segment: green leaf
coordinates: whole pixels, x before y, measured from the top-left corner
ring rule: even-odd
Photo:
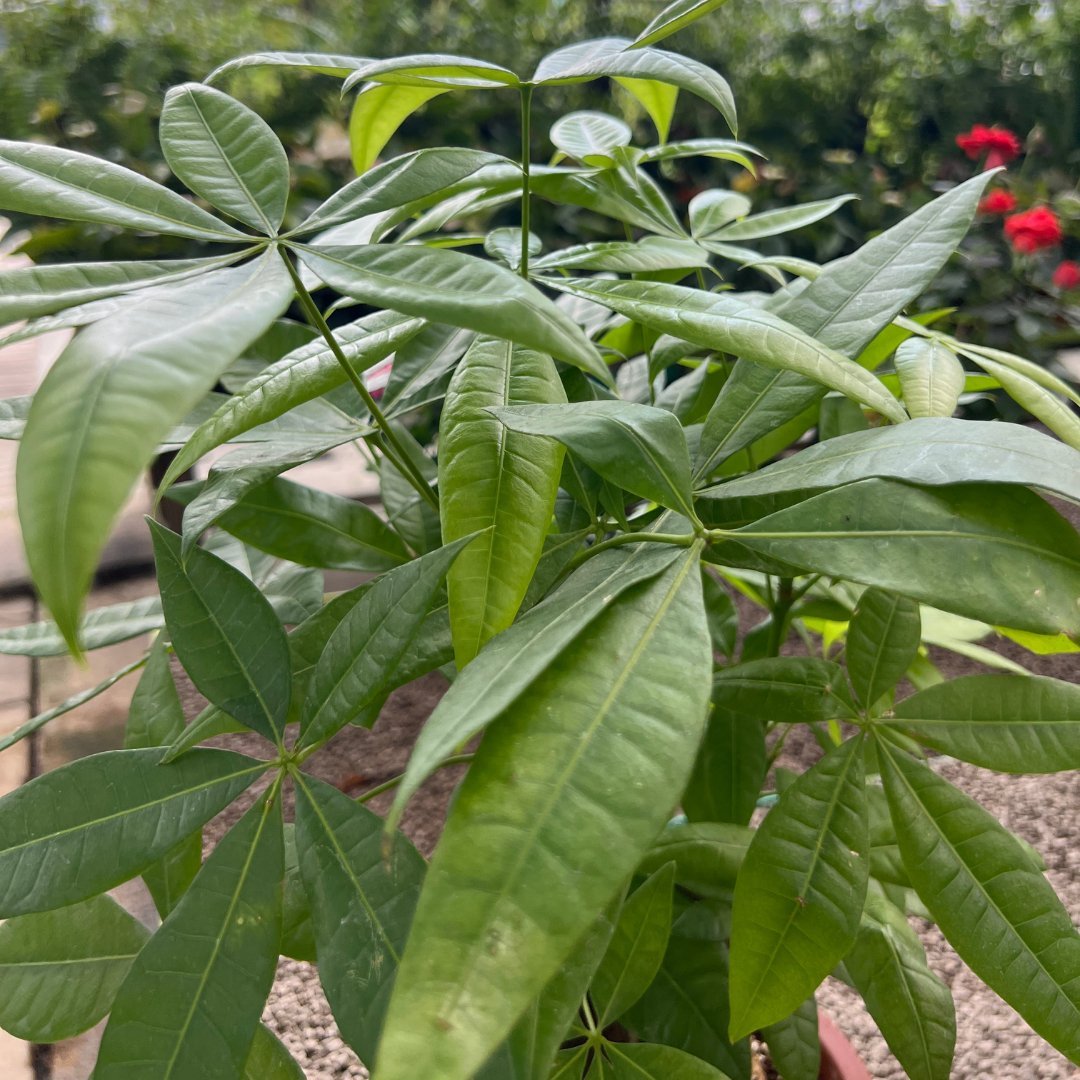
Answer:
[[[734,656],[739,626],[738,612],[730,595],[712,574],[703,569],[702,577],[707,615],[713,649],[727,657]]]
[[[818,1014],[815,998],[811,995],[789,1016],[765,1027],[762,1032],[771,1061],[784,1080],[818,1080],[821,1066],[821,1053]]]
[[[428,101],[446,92],[447,88],[371,83],[360,89],[350,114],[349,134],[352,162],[357,173],[362,174],[372,167],[381,152],[404,120]]]
[[[141,749],[168,745],[183,729],[185,724],[184,713],[170,668],[169,652],[165,638],[159,635],[150,650],[148,662],[133,694],[124,735],[125,749]]]
[[[240,393],[228,398],[213,415],[199,425],[171,464],[161,484],[161,490],[165,490],[207,452],[262,424],[266,424],[300,405],[330,392],[348,382],[347,375],[326,343],[320,339],[301,346],[266,368],[246,384]],[[355,371],[362,372],[393,352],[421,329],[424,322],[391,312],[377,312],[334,330],[334,336]]]
[[[223,750],[198,749],[168,767],[160,765],[161,749],[108,752],[87,757],[47,773],[0,799],[0,918],[52,909],[87,899],[133,877],[225,807],[265,769],[265,763]]]
[[[279,1040],[265,1026],[261,1024],[257,1026],[245,1065],[242,1080],[305,1080],[304,1073]]]
[[[855,358],[900,311],[924,291],[952,255],[974,218],[979,198],[993,173],[985,172],[950,191],[871,240],[851,256],[831,262],[801,293],[779,302],[774,313],[835,351]],[[709,475],[717,463],[799,414],[822,396],[821,391],[793,374],[761,371],[748,361],[737,364],[707,420],[700,445],[698,475]]]
[[[664,959],[656,979],[644,996],[625,1017],[625,1024],[644,1040],[672,1046],[707,1062],[737,1080],[744,1080],[750,1076],[750,1053],[747,1039],[732,1045],[728,1040],[728,986],[727,941],[730,927],[725,908],[706,902],[691,904],[674,923]]]
[[[436,382],[456,365],[474,339],[473,332],[442,324],[424,323],[419,332],[395,349],[394,360],[381,403],[386,411],[393,413],[399,401],[406,402],[421,390]]]
[[[80,608],[112,524],[162,438],[198,403],[220,374],[287,306],[293,287],[279,258],[271,254],[242,267],[212,272],[192,282],[134,300],[121,313],[78,334],[52,366],[34,399],[16,464],[20,522],[33,580],[72,650],[79,651],[76,626]]]
[[[878,758],[903,859],[912,883],[936,923],[972,971],[1006,1001],[1042,1036],[1075,1064],[1080,1062],[1080,985],[1075,974],[1080,967],[1080,937],[1057,895],[1016,839],[979,805],[922,764],[883,740],[878,740]]]
[[[225,73],[253,66],[277,66],[294,67],[317,73],[336,76],[343,78],[362,65],[368,62],[368,58],[323,53],[270,51],[250,54],[232,59],[214,69],[206,78],[207,83],[216,81]]]
[[[137,953],[150,935],[144,927],[107,896],[96,896],[80,904],[9,920],[0,925],[0,1027],[17,1038],[38,1043],[49,1043],[72,1037],[92,1027],[109,1011],[116,993]]]
[[[682,426],[672,413],[655,407],[622,401],[611,400],[553,405],[512,406],[488,409],[510,431],[532,436],[547,436],[560,442],[592,469],[621,488],[693,517],[689,457]]]
[[[232,508],[217,519],[217,524],[228,532],[262,551],[300,565],[380,573],[408,561],[408,554],[399,538],[374,511],[362,503],[277,478],[250,491]]]
[[[747,215],[752,207],[750,199],[739,193],[721,189],[711,189],[700,193],[691,200],[688,207],[688,214],[692,235],[698,240],[711,240],[715,234],[732,222]]]
[[[1080,769],[1080,686],[1048,677],[1009,675],[973,675],[950,680],[921,691],[898,703],[888,716],[879,721],[940,752],[983,767],[1007,773],[1046,773]]]
[[[283,851],[280,800],[261,798],[222,839],[175,910],[138,956],[118,995],[102,1040],[95,1071],[96,1080],[142,1077],[158,1080],[178,1080],[196,1075],[212,1080],[234,1080],[243,1073],[261,1013],[274,978],[280,940]]]
[[[855,939],[868,880],[868,818],[863,777],[861,735],[835,748],[785,790],[754,836],[736,882],[733,908],[731,970],[731,1036],[738,1037],[788,1016],[808,997],[848,951]]]
[[[394,465],[384,457],[379,466],[380,493],[389,523],[413,550],[421,554],[433,551],[441,544],[441,531],[438,513]],[[436,481],[436,465],[403,424],[394,425],[400,442],[424,479],[431,485]]]
[[[713,694],[714,707],[763,723],[821,722],[836,718],[853,719],[856,715],[840,666],[832,662],[812,657],[770,657],[745,662],[722,669],[715,676]]]
[[[537,67],[532,80],[536,85],[555,85],[587,82],[600,77],[648,79],[683,89],[705,100],[720,112],[733,132],[737,131],[736,109],[730,87],[724,79],[705,64],[673,52],[646,47],[627,51],[633,44],[628,38],[607,37],[578,43],[555,51],[544,58]]]
[[[728,822],[744,825],[750,822],[766,772],[765,730],[761,721],[754,715],[743,715],[734,709],[721,706],[714,708],[697,758],[692,776],[682,799],[684,812],[691,821]],[[785,716],[779,712],[772,714],[778,718]],[[732,669],[738,672],[743,665]]]
[[[283,955],[313,964],[317,962],[317,955],[310,900],[302,880],[296,837],[296,825],[290,822],[284,824],[284,874],[282,904],[282,934],[281,951]]]
[[[429,148],[394,158],[371,170],[338,190],[291,232],[299,234],[325,229],[337,224],[396,208],[439,192],[471,175],[484,166],[496,164],[507,164],[507,159],[495,154],[464,148]],[[411,87],[377,87],[379,91],[391,90],[397,93],[416,94],[418,89]]]
[[[224,223],[181,196],[131,170],[96,157],[55,146],[0,140],[0,209],[124,227],[199,240],[238,243],[251,238]]]
[[[349,74],[342,86],[342,93],[346,92],[359,83],[368,81],[409,86],[436,87],[451,89],[495,89],[521,86],[518,77],[508,69],[483,60],[447,54],[416,54],[400,57],[365,61]]]
[[[638,874],[653,873],[668,862],[675,862],[677,882],[692,893],[705,897],[722,899],[729,897],[753,833],[748,827],[718,822],[703,822],[668,825],[639,864]]]
[[[651,45],[688,26],[699,19],[722,6],[727,0],[673,0],[656,15],[635,39],[630,47],[635,49]]]
[[[389,829],[396,825],[409,798],[447,755],[469,740],[518,701],[571,644],[623,592],[664,572],[675,560],[680,552],[665,545],[643,544],[631,552],[616,549],[596,555],[568,577],[562,585],[491,642],[453,683],[419,734],[387,820]]]
[[[296,247],[302,258],[322,279],[339,291],[367,303],[500,337],[573,363],[603,381],[610,382],[610,373],[595,349],[575,323],[539,291],[506,268],[456,251],[410,246],[358,245],[349,247]]]
[[[302,878],[311,903],[321,982],[344,1039],[365,1062],[373,1060],[385,1012],[424,877],[425,861],[401,833],[394,833],[393,846],[382,852],[383,820],[331,786],[296,774],[296,828]]]
[[[598,242],[567,247],[534,260],[532,266],[535,271],[558,269],[580,269],[603,270],[624,273],[642,273],[672,269],[682,269],[708,265],[708,253],[692,241],[667,236],[647,236],[638,241],[616,241]]]
[[[420,630],[452,562],[475,537],[473,533],[382,575],[341,621],[328,640],[313,673],[303,711],[298,748],[321,744],[379,699],[390,686],[395,672]]]
[[[162,764],[169,764],[193,747],[208,739],[227,734],[236,734],[249,730],[213,705],[209,705],[195,717],[170,745],[162,760]]]
[[[954,1004],[950,990],[928,967],[922,944],[903,914],[874,885],[868,893],[856,943],[843,961],[847,971],[892,1051],[911,1080],[948,1080],[951,1073],[956,1032]]]
[[[659,1044],[608,1043],[607,1048],[610,1055],[614,1080],[669,1080],[674,1077],[684,1080],[729,1080],[728,1075],[702,1060],[671,1046]]]
[[[710,138],[698,138],[678,141],[647,149],[642,152],[641,162],[664,161],[694,156],[712,157],[737,163],[753,174],[757,171],[749,155],[762,157],[761,151],[749,144],[733,140]]]
[[[1035,632],[1080,634],[1080,610],[1074,600],[1080,592],[1080,535],[1040,497],[1024,489],[970,484],[927,490],[892,481],[864,480],[827,492],[770,515],[730,534],[753,552],[795,563],[808,571],[830,574],[891,590],[950,612],[991,623],[1004,623]],[[982,568],[992,563],[996,571],[989,579]]]
[[[911,417],[951,417],[964,390],[965,382],[964,369],[952,351],[937,341],[913,337],[903,342],[896,350],[894,364],[899,377],[902,396]]]
[[[549,138],[560,152],[589,166],[606,168],[614,164],[611,152],[612,148],[629,146],[632,139],[631,129],[624,121],[608,114],[592,110],[583,110],[565,114],[552,125]]]
[[[863,592],[855,608],[846,636],[845,659],[854,690],[865,708],[870,708],[903,677],[917,654],[921,640],[921,622],[918,604],[910,599],[876,588],[869,588]]]
[[[607,949],[590,985],[590,996],[597,1008],[597,1025],[600,1029],[617,1019],[638,1000],[654,980],[665,953],[672,923],[672,891],[674,880],[675,863],[668,863],[655,872],[629,898],[623,906]]]
[[[271,128],[251,109],[222,92],[200,83],[188,83],[169,89],[161,112],[160,137],[163,154],[174,174],[191,190],[224,212],[265,235],[275,236],[282,221],[289,192],[289,168],[285,150]]]
[[[562,402],[567,399],[551,357],[497,340],[478,338],[463,357],[448,388],[439,428],[439,498],[443,540],[449,542],[480,532],[484,532],[455,562],[448,575],[450,621],[458,669],[463,669],[490,638],[506,629],[514,620],[537,565],[553,514],[564,449],[552,440],[511,431],[490,413],[490,407]]]
[[[679,93],[678,87],[650,79],[624,78],[616,77],[614,81],[621,86],[638,101],[648,114],[656,129],[658,138],[662,144],[667,141]]]
[[[83,263],[24,267],[0,272],[0,324],[49,315],[70,307],[133,292],[147,287],[178,283],[231,263],[241,256],[239,252],[213,258],[132,262]]]
[[[928,486],[967,483],[1016,484],[1041,488],[1080,502],[1080,453],[1041,432],[1016,424],[926,418],[896,426],[851,433],[806,448],[755,473],[698,493],[701,498],[743,497],[796,491],[813,492],[877,476]]]
[[[488,732],[458,794],[426,881],[387,1017],[375,1075],[381,1080],[427,1076],[464,1080],[491,1054],[627,878],[668,814],[667,800],[684,785],[704,723],[709,658],[696,551],[689,551],[661,576],[619,597],[533,684],[528,698]]]
[[[769,210],[747,217],[742,214],[737,215],[741,220],[731,222],[713,230],[711,238],[719,243],[736,243],[778,235],[798,229],[829,216],[842,206],[856,197],[852,195],[843,195],[835,198]]]
[[[196,688],[224,712],[280,746],[284,731],[290,691],[288,647],[283,629],[270,604],[250,579],[220,558],[197,546],[183,559],[180,537],[154,521],[149,521],[166,622],[176,653]]]
[[[797,373],[867,405],[895,421],[904,421],[908,415],[873,375],[780,317],[732,297],[683,287],[643,281],[578,281],[557,283],[560,288],[594,300],[639,323],[718,351],[729,352],[762,365]]]
[[[128,640],[159,628],[163,623],[160,599],[155,596],[98,608],[83,616],[79,624],[79,639],[84,648],[89,651]],[[67,650],[67,645],[56,623],[46,620],[21,626],[0,629],[0,654],[39,657],[63,655]]]

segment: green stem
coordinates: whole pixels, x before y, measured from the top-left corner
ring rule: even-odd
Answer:
[[[773,657],[779,656],[780,650],[786,638],[786,629],[788,617],[794,602],[793,579],[788,577],[779,578],[778,588],[772,607],[772,623],[770,627],[767,655]]]
[[[368,801],[385,792],[398,786],[404,778],[404,774],[400,774],[389,779],[357,797],[356,802],[363,803]],[[435,767],[439,769],[452,765],[467,764],[473,760],[475,754],[469,753],[448,756]]]
[[[673,534],[650,532],[627,532],[597,543],[574,556],[567,565],[563,575],[570,573],[588,559],[602,551],[610,548],[633,543],[646,542],[664,543],[689,548],[696,540],[695,534]]]
[[[378,428],[385,443],[381,448],[391,462],[434,509],[438,510],[439,506],[437,498],[364,383],[345,355],[310,293],[303,284],[293,263],[284,249],[279,247],[279,251],[292,280],[301,305],[309,322],[323,337],[338,363],[356,390]]]
[[[520,275],[527,279],[529,275],[529,249],[531,200],[530,196],[531,162],[531,111],[532,85],[526,84],[521,87],[520,99],[521,115],[521,165],[523,176],[522,185]]]

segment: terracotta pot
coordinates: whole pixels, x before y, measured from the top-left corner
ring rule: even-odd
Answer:
[[[821,1046],[821,1067],[818,1080],[872,1080],[871,1075],[852,1045],[845,1036],[826,1014],[819,1012],[819,1030]]]

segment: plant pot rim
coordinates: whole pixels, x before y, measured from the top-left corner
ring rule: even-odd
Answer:
[[[871,1074],[852,1044],[826,1013],[819,1011],[819,1031],[821,1047],[821,1059],[820,1080],[872,1080]]]

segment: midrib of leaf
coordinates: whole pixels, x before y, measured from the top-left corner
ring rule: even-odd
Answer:
[[[255,198],[243,178],[234,167],[232,161],[209,124],[199,104],[189,90],[186,95],[205,131],[215,147],[227,169],[257,215],[263,222],[267,235],[274,235],[275,230],[259,203]]]
[[[317,802],[306,785],[299,770],[292,773],[294,782],[298,788],[302,789],[309,805],[315,813],[324,832],[330,841],[339,864],[345,871],[369,919],[369,924],[383,942],[387,951],[395,964],[399,963],[400,957],[376,912],[372,907],[360,882],[354,873],[347,855],[342,848],[336,834],[330,826]]]
[[[256,765],[249,766],[234,773],[219,776],[190,788],[171,793],[167,796],[134,806],[118,812],[45,835],[0,850],[0,857],[37,844],[45,843],[70,834],[104,825],[110,822],[169,802],[174,799],[189,797],[215,785],[224,783],[252,773],[260,772],[273,765],[273,762],[260,762]]]
[[[848,754],[842,771],[836,779],[827,807],[827,812],[823,817],[823,826],[817,829],[815,842],[797,896],[805,898],[809,884],[819,861],[827,830],[834,817],[838,802],[849,772],[862,750],[861,745]],[[793,897],[791,911],[769,955],[767,962],[760,966],[760,975],[749,1000],[752,1006],[757,1002],[761,987],[772,967],[781,946],[787,938],[793,922],[803,908]],[[861,743],[862,735],[855,736]]]
[[[693,509],[686,502],[677,483],[673,481],[668,472],[663,461],[657,459],[652,450],[633,428],[615,415],[613,419],[616,425],[623,429],[630,438],[638,447],[649,462],[651,462],[663,478],[675,496],[681,511],[693,520],[695,516]]]
[[[690,570],[697,565],[700,546],[696,544],[684,558],[684,564],[675,577],[669,589],[598,709],[594,718],[579,735],[577,745],[557,778],[552,782],[550,795],[535,816],[533,825],[519,845],[517,857],[509,868],[498,891],[492,892],[486,906],[484,928],[488,927],[494,910],[517,883],[517,879],[541,829],[579,762],[621,691],[636,669],[647,646],[655,634]],[[477,935],[459,968],[464,971],[471,970],[477,951],[482,947],[479,939],[487,935]],[[459,985],[450,998],[448,1012],[457,1011],[464,989]]]
[[[640,1064],[627,1055],[618,1048],[618,1044],[609,1042],[607,1045],[607,1049],[618,1056],[628,1066],[643,1077],[649,1078],[649,1080],[655,1080],[655,1074],[649,1072],[640,1066]]]
[[[745,409],[739,417],[724,435],[709,457],[696,471],[693,478],[694,482],[701,480],[711,469],[722,453],[725,446],[747,422],[757,407],[767,396],[784,372],[777,371],[771,378],[768,384],[760,393],[756,395],[749,407]]]
[[[872,694],[884,653],[884,645],[895,621],[896,611],[901,599],[895,595],[890,598],[890,608],[884,632],[880,636],[877,649],[875,650],[869,679],[867,681],[867,692]],[[873,704],[872,700],[863,703],[868,710]]]
[[[82,964],[90,964],[116,962],[131,960],[139,953],[137,951],[132,953],[120,955],[108,955],[41,961],[21,961],[14,963],[0,963],[0,971],[11,970],[15,972],[28,968],[42,968],[67,967]]]
[[[843,707],[845,715],[850,716],[854,715],[843,699],[836,692],[833,686],[821,686],[778,679],[756,678],[749,676],[741,676],[737,678],[725,678],[719,681],[721,687],[731,686],[737,688],[757,689],[762,688],[771,689],[775,687],[789,687],[797,690],[810,687],[820,691],[839,705]]]
[[[269,820],[274,795],[264,805],[258,829],[249,847],[235,888],[230,899],[220,931],[215,937],[210,957],[204,969],[190,1007],[181,1027],[175,1034],[175,1045],[161,1080],[170,1080],[179,1054],[210,976],[211,971],[215,965],[241,894],[246,883],[250,868],[263,833]],[[280,782],[275,787],[280,787]]]
[[[650,896],[648,912],[639,925],[627,954],[628,960],[624,964],[609,998],[609,1002],[597,1026],[602,1027],[613,1018],[608,1015],[611,1001],[617,1000],[618,994],[625,980],[629,964],[629,960],[633,955],[641,941],[645,931],[648,927],[648,916],[652,913],[656,897]]]

